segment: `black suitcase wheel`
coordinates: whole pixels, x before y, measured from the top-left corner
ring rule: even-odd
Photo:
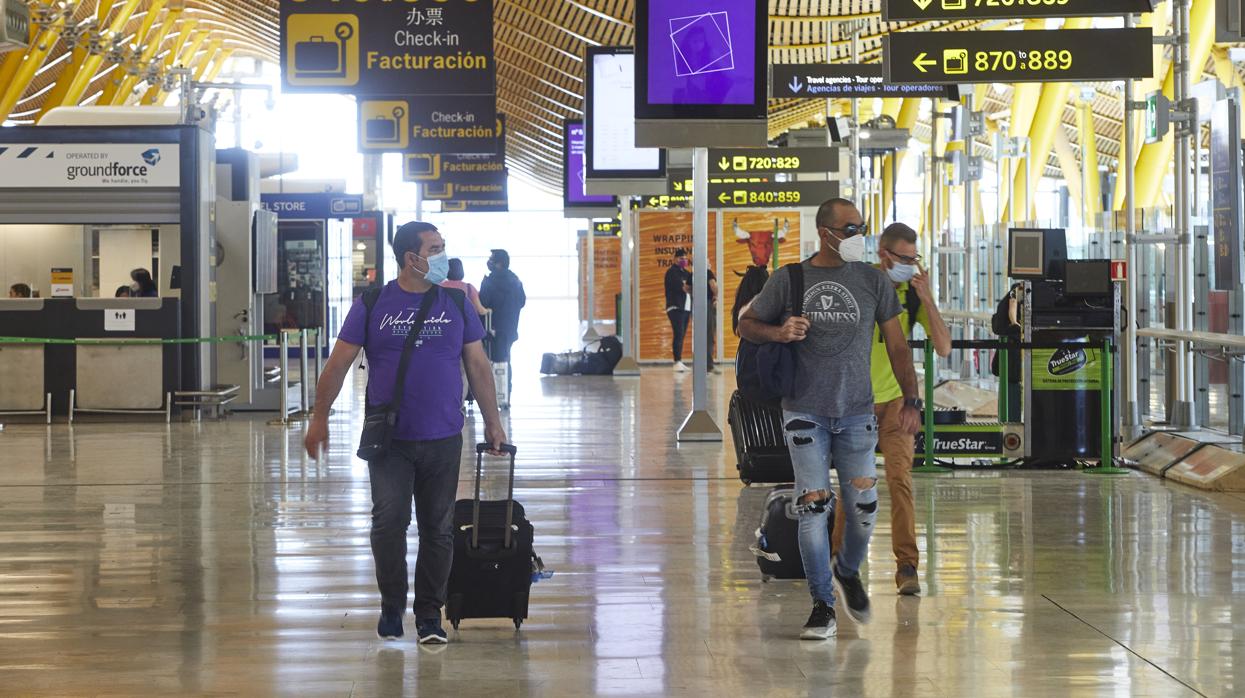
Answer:
[[[459,630],[460,622],[461,621],[456,620],[452,621],[451,621],[453,629],[457,632]]]
[[[521,619],[515,618],[517,619],[513,619],[513,621],[516,631],[520,630],[523,622],[523,620]]]

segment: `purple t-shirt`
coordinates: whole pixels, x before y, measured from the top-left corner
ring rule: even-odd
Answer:
[[[445,439],[460,434],[464,426],[462,407],[463,386],[460,369],[464,345],[482,340],[484,332],[480,319],[468,303],[465,307],[469,312],[462,313],[448,291],[440,289],[410,358],[394,439],[424,441]],[[338,338],[349,343],[364,346],[369,366],[368,405],[388,404],[392,397],[403,346],[423,300],[423,294],[406,292],[395,281],[387,284],[373,308],[369,327],[365,337],[365,321],[367,310],[361,298],[355,301],[343,324]]]

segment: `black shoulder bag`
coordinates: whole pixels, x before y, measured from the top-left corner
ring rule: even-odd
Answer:
[[[741,339],[737,361],[737,382],[740,393],[751,401],[767,404],[778,405],[783,398],[794,394],[797,365],[796,347],[792,344],[775,343],[755,344]],[[804,270],[801,263],[787,265],[789,275],[791,316],[803,317],[804,303]]]
[[[376,406],[368,405],[357,454],[359,458],[369,462],[384,456],[390,448],[401,405],[407,371],[415,343],[419,340],[420,334],[438,294],[438,287],[433,286],[424,296],[416,317],[406,338],[399,362],[394,392],[388,403]],[[369,305],[368,323],[370,324],[370,309]]]

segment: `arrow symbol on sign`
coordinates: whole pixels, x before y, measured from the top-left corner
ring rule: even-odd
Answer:
[[[913,0],[919,9],[924,10],[928,8],[931,5],[933,0]]]
[[[928,73],[927,66],[937,65],[937,60],[927,59],[927,52],[921,52],[915,59],[912,64],[923,73]]]
[[[792,80],[789,86],[794,93],[799,93],[803,86],[800,81],[798,76],[793,76]]]
[[[724,171],[729,170],[731,162],[728,158],[722,157],[718,164],[720,169]]]
[[[731,196],[726,192],[721,192],[718,198],[720,203],[725,204],[729,203],[731,200]]]

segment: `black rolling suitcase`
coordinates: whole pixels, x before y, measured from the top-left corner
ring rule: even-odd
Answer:
[[[795,489],[788,486],[773,488],[767,498],[762,513],[760,525],[756,532],[756,543],[749,549],[755,556],[765,582],[775,579],[804,579],[805,575],[799,545],[799,517],[794,508]],[[827,519],[827,536],[833,534],[834,510],[829,507]]]
[[[737,391],[733,395],[729,406],[728,421],[731,429],[737,457],[737,466],[740,478],[745,484],[762,483],[794,483],[794,472],[789,450],[785,440],[782,411],[778,407],[752,401]]]
[[[513,499],[516,450],[512,445],[503,447],[510,458],[508,497],[501,501],[480,501],[483,458],[490,445],[477,445],[477,462],[474,498],[456,501],[454,513],[454,555],[448,587],[446,616],[456,630],[463,619],[510,618],[518,630],[527,617],[529,596],[534,575],[543,570],[543,565],[533,551],[534,528],[527,519],[523,506]]]

